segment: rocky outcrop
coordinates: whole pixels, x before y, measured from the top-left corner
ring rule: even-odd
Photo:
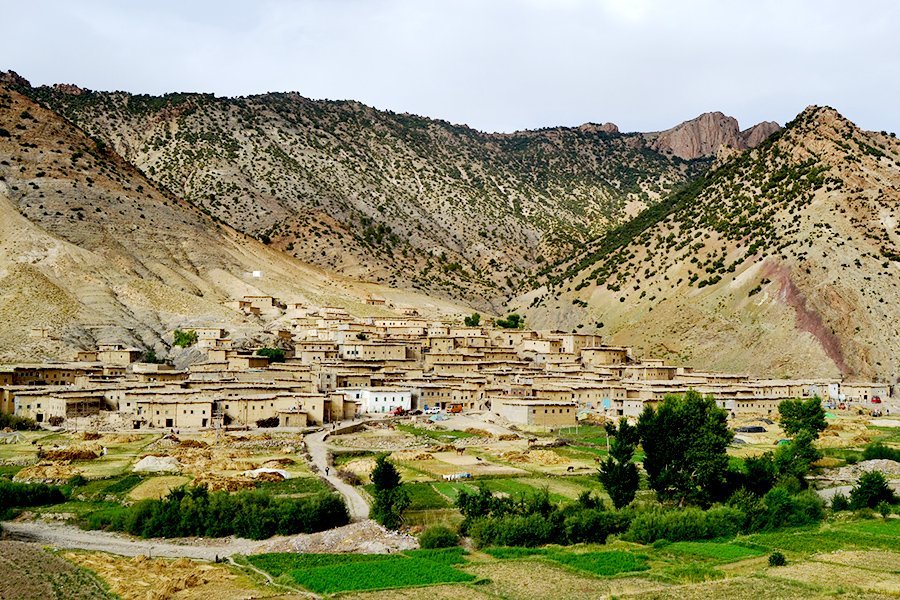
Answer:
[[[10,70],[8,71],[0,71],[0,84],[18,87],[24,87],[29,88],[31,86],[29,81],[14,71]]]
[[[740,136],[743,142],[745,148],[753,148],[757,146],[774,133],[780,130],[781,126],[777,123],[773,121],[763,121],[741,132]]]
[[[722,145],[738,149],[745,149],[754,147],[781,127],[777,123],[766,121],[741,132],[737,119],[717,111],[703,114],[696,118],[664,131],[645,135],[654,149],[688,160],[714,156]]]
[[[590,123],[586,123],[578,127],[579,130],[583,132],[602,132],[614,134],[621,133],[618,127],[615,123],[607,122],[602,124]]]

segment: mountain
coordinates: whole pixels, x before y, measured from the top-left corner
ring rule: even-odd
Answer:
[[[0,323],[0,362],[71,356],[72,347],[89,347],[98,342],[118,342],[164,351],[162,339],[172,328],[215,324],[226,327],[236,339],[257,335],[271,323],[225,307],[223,302],[249,294],[270,294],[287,301],[344,306],[364,315],[382,310],[365,304],[367,294],[381,295],[393,303],[412,305],[431,315],[463,312],[467,307],[373,284],[364,284],[303,263],[209,217],[192,204],[159,188],[102,141],[96,141],[55,113],[0,83]],[[48,337],[30,335],[30,328],[46,328]]]
[[[501,305],[538,266],[563,258],[586,241],[635,214],[707,169],[708,157],[690,161],[654,150],[641,134],[622,134],[613,123],[492,135],[438,120],[377,110],[353,101],[314,101],[291,92],[237,98],[220,98],[207,94],[171,94],[160,97],[85,90],[72,85],[33,88],[19,84],[21,91],[56,111],[126,158],[158,185],[192,203],[220,221],[303,260],[355,277],[468,301],[487,309]]]
[[[897,229],[900,188],[900,142],[889,134],[862,131],[831,108],[812,106],[755,149],[725,157],[705,175],[623,225],[596,239],[575,257],[545,270],[539,289],[518,298],[512,305],[526,313],[531,326],[598,329],[613,341],[637,346],[647,353],[709,368],[746,371],[767,375],[843,375],[895,381],[900,359],[900,239]]]
[[[650,146],[658,151],[688,160],[712,156],[723,146],[740,150],[754,148],[772,134],[781,129],[778,124],[770,121],[762,122],[743,131],[740,130],[737,120],[720,112],[710,112],[661,132],[643,134]]]

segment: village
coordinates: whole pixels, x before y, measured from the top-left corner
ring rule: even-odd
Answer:
[[[622,417],[636,418],[646,406],[659,402],[667,395],[693,390],[713,397],[732,419],[773,417],[782,399],[820,397],[827,408],[859,411],[876,416],[890,412],[889,400],[896,391],[884,383],[830,379],[764,379],[742,374],[708,372],[636,355],[630,348],[606,345],[600,335],[464,324],[420,318],[413,308],[391,317],[355,317],[341,308],[284,304],[269,296],[253,296],[232,302],[235,308],[257,317],[263,311],[283,313],[282,328],[269,331],[278,344],[275,358],[261,348],[237,348],[225,327],[185,327],[191,346],[206,358],[180,369],[161,361],[144,363],[145,351],[112,342],[76,352],[71,361],[0,367],[0,410],[52,426],[72,425],[107,430],[187,430],[258,427],[304,428],[353,419],[365,414],[484,413],[526,430],[543,431],[575,426],[578,421]]]

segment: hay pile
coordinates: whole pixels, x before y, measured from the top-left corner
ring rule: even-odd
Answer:
[[[486,430],[470,427],[463,430],[467,433],[472,434],[479,437],[486,438],[491,438],[492,434]]]
[[[68,464],[51,464],[45,463],[27,467],[19,471],[15,476],[13,480],[17,482],[29,482],[58,483],[67,481],[73,477],[82,474],[82,470],[74,467]]]
[[[519,435],[515,434],[502,434],[498,436],[498,440],[503,441],[516,441],[521,439]]]
[[[66,447],[56,447],[49,449],[39,448],[37,455],[38,460],[59,461],[88,460],[93,460],[100,457],[102,449],[100,445],[95,443],[89,443],[87,444],[76,444]]]
[[[390,456],[391,460],[402,462],[429,460],[433,459],[433,455],[427,452],[413,451],[406,450],[408,451],[399,451],[393,452]]]
[[[81,432],[77,437],[82,440],[87,441],[93,441],[98,440],[102,437],[100,433],[94,432],[89,432]]]
[[[200,440],[187,439],[179,442],[179,447],[184,448],[208,448],[209,444]]]
[[[532,449],[526,452],[507,452],[502,455],[503,459],[509,462],[516,463],[551,465],[567,464],[570,461],[549,450]]]
[[[223,476],[210,473],[206,473],[195,477],[193,485],[198,486],[204,486],[210,491],[224,491],[233,492],[255,488],[258,481],[266,481],[261,478],[257,480],[244,476]],[[283,481],[279,475],[276,481]]]

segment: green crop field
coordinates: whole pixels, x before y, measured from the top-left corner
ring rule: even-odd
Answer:
[[[762,550],[728,543],[702,542],[677,542],[664,546],[664,551],[677,554],[712,559],[717,561],[728,562],[759,556],[765,553]]]
[[[534,548],[499,547],[486,549],[485,553],[495,558],[503,560],[513,560],[534,557],[540,557],[571,568],[603,577],[613,576],[621,573],[648,570],[647,556],[619,550],[614,550],[591,552],[585,552],[566,550],[558,548]]]
[[[355,591],[389,589],[424,586],[446,583],[461,583],[475,580],[474,576],[463,572],[453,566],[463,562],[462,549],[412,551],[402,555],[365,555],[341,554],[327,555],[275,554],[252,556],[246,558],[250,563],[276,577],[286,574],[302,587],[315,593],[326,594]]]

